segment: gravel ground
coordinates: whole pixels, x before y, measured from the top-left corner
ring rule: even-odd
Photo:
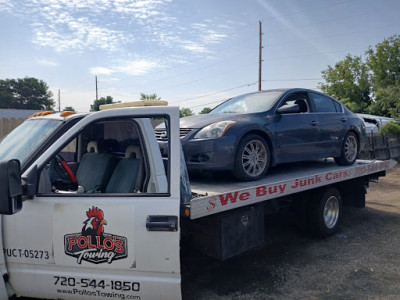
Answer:
[[[388,171],[386,177],[380,178],[378,183],[371,183],[367,196],[367,206],[363,209],[345,207],[341,224],[337,234],[326,239],[315,238],[297,228],[292,223],[289,214],[280,214],[269,219],[267,226],[268,241],[263,248],[249,252],[237,258],[222,262],[217,261],[197,253],[191,258],[183,260],[183,299],[327,299],[400,299],[400,166]]]

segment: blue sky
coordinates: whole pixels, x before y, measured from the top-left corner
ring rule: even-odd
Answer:
[[[61,109],[69,105],[81,112],[88,111],[95,98],[95,76],[97,75],[99,97],[111,96],[117,101],[125,102],[139,100],[141,92],[149,94],[155,93],[172,105],[191,108],[196,113],[206,106],[213,107],[229,97],[258,90],[258,21],[262,20],[263,42],[262,88],[296,87],[317,88],[321,78],[321,70],[344,58],[346,54],[363,55],[367,48],[400,31],[400,1],[396,0],[318,0],[135,0],[28,0],[0,0],[0,79],[33,77],[46,81],[56,100],[59,88],[61,93]]]

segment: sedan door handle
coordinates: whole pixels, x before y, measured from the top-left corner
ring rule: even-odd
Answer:
[[[165,216],[155,215],[151,216],[147,216],[146,225],[146,229],[149,231],[177,231],[178,227],[178,217],[176,216]]]
[[[348,119],[344,117],[340,119],[341,121],[345,123],[347,120]]]
[[[311,120],[310,125],[315,126],[319,124],[319,122],[317,121],[312,121]]]

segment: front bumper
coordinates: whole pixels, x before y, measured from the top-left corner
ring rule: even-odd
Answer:
[[[233,170],[236,150],[235,147],[235,137],[224,136],[217,139],[191,139],[185,138],[181,139],[184,154],[187,167],[188,170],[192,172],[199,171],[214,171],[219,170],[228,171]],[[166,155],[167,151],[166,147],[166,143],[159,142],[162,154]]]

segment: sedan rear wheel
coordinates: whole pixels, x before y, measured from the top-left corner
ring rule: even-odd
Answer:
[[[246,181],[258,180],[265,174],[269,166],[270,158],[270,152],[267,144],[264,139],[257,135],[251,134],[252,135],[245,136],[239,144],[236,154],[235,160],[235,164],[233,174],[238,179]]]
[[[343,143],[341,151],[341,156],[336,158],[335,159],[336,163],[340,165],[352,165],[356,160],[359,148],[359,145],[357,137],[353,132],[349,132],[346,136]]]

